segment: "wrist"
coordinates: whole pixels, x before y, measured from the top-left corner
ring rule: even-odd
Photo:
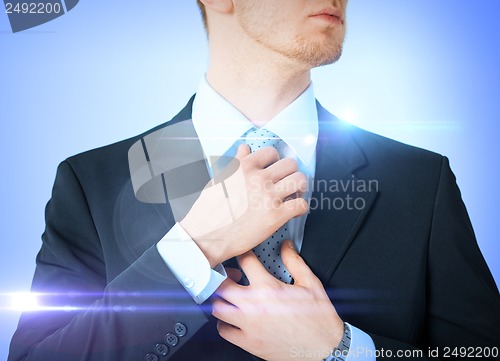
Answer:
[[[322,361],[344,361],[347,359],[350,348],[351,342],[351,330],[348,324],[347,325],[344,321],[343,326],[343,331],[339,341],[335,347],[331,348],[330,355]]]
[[[220,250],[223,247],[216,247],[218,242],[211,240],[203,240],[202,232],[198,231],[194,231],[189,222],[185,219],[181,221],[180,220],[179,224],[182,228],[190,237],[196,244],[201,251],[207,259],[212,269],[217,265],[222,263],[224,260],[221,254]]]
[[[315,350],[317,351],[317,355],[322,359],[314,359],[320,361],[329,360],[328,358],[332,353],[333,349],[341,342],[344,331],[344,324],[342,320],[341,320],[336,313],[333,318],[328,320],[324,322],[322,331],[321,332],[321,337],[316,340],[320,343],[316,343]]]
[[[206,241],[205,241],[193,239],[194,243],[195,242],[207,259],[212,269],[218,265],[225,261],[218,251],[216,246],[214,248],[214,244],[218,243],[210,240]]]

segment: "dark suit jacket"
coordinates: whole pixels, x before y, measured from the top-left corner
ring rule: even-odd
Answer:
[[[318,104],[320,127],[317,149],[316,180],[326,180],[331,187],[358,181],[373,181],[371,189],[317,189],[312,196],[320,202],[325,198],[357,199],[357,205],[340,207],[340,202],[315,207],[308,216],[301,255],[326,288],[341,318],[370,334],[379,350],[397,350],[438,348],[442,356],[446,348],[500,346],[500,297],[494,281],[480,252],[454,176],[445,157],[396,142],[343,123],[331,115]],[[202,308],[195,304],[161,259],[155,245],[175,223],[169,204],[150,204],[137,201],[131,184],[127,153],[132,145],[146,135],[180,122],[190,123],[192,100],[172,121],[139,136],[69,158],[59,166],[52,196],[46,208],[46,225],[32,288],[34,292],[40,292],[39,301],[48,306],[71,306],[62,311],[55,309],[23,314],[12,341],[9,360],[104,360],[109,361],[142,360],[179,322],[187,326],[187,332],[163,359],[180,360],[252,360],[251,355],[218,337],[208,301]]]

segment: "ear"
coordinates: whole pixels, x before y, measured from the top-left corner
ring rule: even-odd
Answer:
[[[233,0],[200,0],[205,6],[207,12],[211,10],[220,13],[227,14],[232,12],[234,7],[233,2]]]

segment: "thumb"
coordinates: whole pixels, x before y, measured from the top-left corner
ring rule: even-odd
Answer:
[[[251,153],[249,146],[245,144],[241,144],[238,148],[237,153],[235,156],[236,159],[240,160]]]
[[[282,244],[281,251],[282,261],[290,274],[291,274],[294,280],[294,285],[296,285],[308,288],[315,288],[321,284],[318,278],[314,274],[304,261],[302,257],[298,254],[291,240],[287,240]]]

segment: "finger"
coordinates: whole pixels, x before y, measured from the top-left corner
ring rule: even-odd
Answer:
[[[238,307],[234,306],[219,298],[220,299],[215,299],[212,303],[212,315],[218,319],[236,327],[239,327],[241,320],[241,312]]]
[[[256,256],[253,251],[248,251],[242,255],[237,258],[239,264],[248,279],[250,284],[255,283],[261,282],[270,279],[268,278],[273,278],[268,272],[263,265]]]
[[[220,297],[226,301],[234,305],[238,305],[244,297],[245,286],[241,286],[228,277],[227,279],[222,282],[220,286],[216,289],[215,293]]]
[[[298,171],[298,167],[297,162],[291,158],[285,158],[280,160],[266,168],[266,172],[270,174],[271,179],[274,184],[286,177]]]
[[[243,331],[231,325],[219,320],[217,323],[217,330],[220,336],[226,340],[227,341],[237,346],[239,346],[243,337]]]
[[[302,198],[295,198],[293,199],[289,199],[282,203],[279,207],[280,211],[279,213],[282,218],[281,221],[284,225],[288,220],[304,214],[309,210],[309,204]]]
[[[242,273],[239,269],[231,268],[225,268],[228,278],[229,278],[235,282],[239,282],[240,281],[242,277]]]
[[[285,199],[291,195],[296,194],[303,194],[307,189],[307,177],[303,173],[299,172],[294,173],[287,176],[283,179],[275,184],[274,189],[278,194],[281,199]]]
[[[235,156],[238,160],[240,160],[251,153],[250,148],[245,144],[240,144],[240,145]]]
[[[279,160],[279,155],[277,150],[273,147],[268,146],[260,149],[249,155],[249,159],[250,158],[257,168],[263,169],[275,163]]]
[[[321,285],[320,281],[314,274],[301,257],[297,252],[294,246],[292,241],[287,240],[282,243],[281,252],[282,260],[285,266],[288,271],[292,276],[294,280],[294,284],[300,286],[308,288],[316,288]]]

